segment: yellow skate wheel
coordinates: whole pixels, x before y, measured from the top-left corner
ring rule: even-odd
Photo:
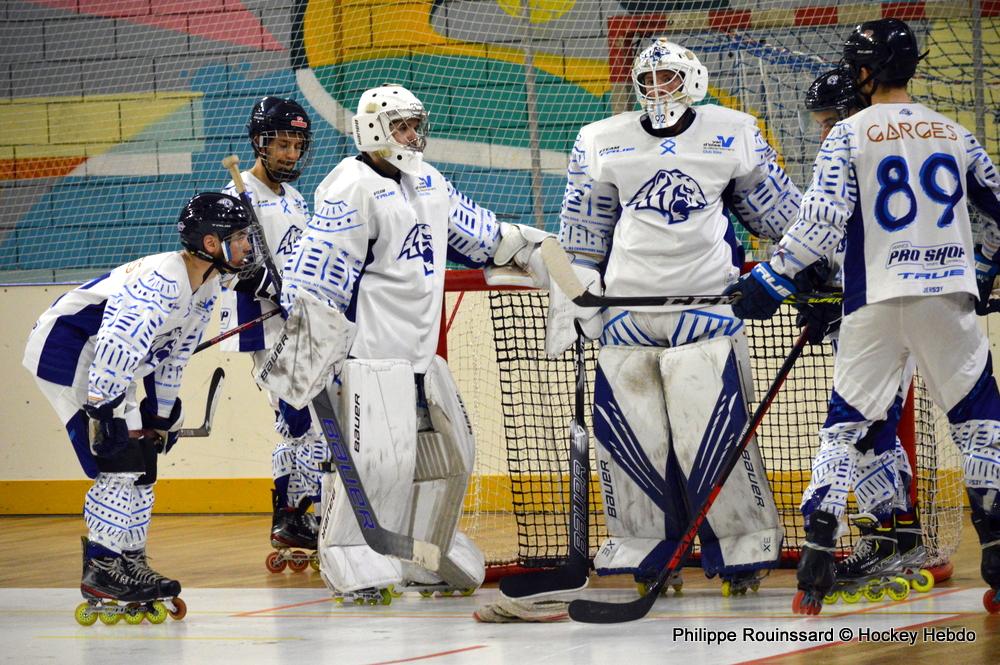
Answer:
[[[919,578],[910,581],[910,585],[916,592],[926,593],[933,589],[935,580],[932,573],[925,569],[921,569],[918,574]]]
[[[85,601],[77,606],[74,615],[74,617],[77,623],[83,626],[92,626],[98,619],[98,612],[92,608],[90,604]]]
[[[684,583],[681,582],[671,585],[671,587],[674,591],[675,596],[679,596],[682,595],[683,584]],[[666,586],[661,594],[666,596]]]
[[[147,610],[146,615],[146,619],[152,624],[158,625],[163,623],[166,619],[168,615],[168,612],[164,604],[160,601],[156,601],[152,603],[151,609]]]
[[[461,595],[465,597],[467,597],[473,595],[477,590],[477,588],[467,588],[460,590]]]
[[[906,599],[908,597],[910,590],[909,582],[904,577],[896,577],[886,590],[886,595],[894,601],[898,601]]]
[[[824,596],[823,603],[826,604],[835,604],[838,600],[840,596],[839,591],[831,591]]]
[[[357,605],[364,605],[365,603],[365,598],[359,596],[354,598],[354,604]]]
[[[335,596],[334,598],[334,602],[338,605],[343,605],[345,600],[343,596]]]
[[[885,589],[879,587],[878,582],[871,582],[863,588],[863,593],[865,598],[872,602],[876,602],[880,601],[884,598],[886,591]]]
[[[310,558],[310,565],[317,573],[320,569],[320,563],[317,557],[314,556]]]
[[[636,588],[638,593],[641,597],[645,597],[647,594],[649,589],[647,584],[643,582],[636,582]]]
[[[378,601],[373,600],[372,603],[373,605],[379,603],[382,605],[387,606],[391,604],[394,597],[393,591],[392,587],[391,587],[380,590],[381,599]]]
[[[432,598],[434,594],[435,593],[431,590],[420,590],[419,593],[422,598],[427,599]]]
[[[125,611],[124,616],[125,622],[130,625],[138,625],[142,623],[145,618],[146,614],[145,608],[138,605],[130,605]]]
[[[388,585],[387,589],[393,598],[398,598],[403,596],[403,592],[396,590],[394,585]]]
[[[729,597],[733,595],[732,583],[727,580],[722,582],[721,592],[723,597]]]
[[[842,590],[839,593],[844,602],[850,604],[854,604],[860,601],[863,596],[863,591],[859,589],[859,590],[850,591]]]
[[[760,583],[755,581],[750,585],[749,589],[755,593],[757,593],[758,592],[760,587]]]
[[[101,610],[99,617],[101,622],[106,625],[114,625],[120,622],[123,614],[107,610]]]

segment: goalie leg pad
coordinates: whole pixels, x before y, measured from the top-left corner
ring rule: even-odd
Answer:
[[[475,443],[473,430],[456,384],[445,361],[435,356],[423,378],[423,384],[432,430],[419,432],[416,437],[416,455],[410,506],[408,532],[416,539],[433,543],[439,546],[443,552],[449,552],[457,547],[455,561],[467,576],[481,584],[485,574],[482,554],[471,541],[464,537],[459,542],[457,528],[475,457]],[[457,583],[446,579],[445,583]],[[467,578],[461,584],[469,583]]]
[[[702,505],[722,474],[725,457],[738,445],[750,419],[745,395],[750,361],[740,332],[737,337],[726,336],[667,349],[660,354],[659,366],[673,449],[682,475],[686,480],[687,501],[692,510]],[[751,441],[716,498],[699,533],[702,550],[702,566],[708,576],[772,567],[779,558],[783,532],[763,463],[755,441]]]
[[[400,360],[350,360],[344,364],[339,414],[344,445],[350,446],[357,470],[378,520],[383,527],[391,531],[403,531],[415,465],[416,418],[412,407],[415,403],[414,377],[410,363]],[[347,592],[369,587],[383,587],[403,581],[399,559],[378,554],[366,544],[351,506],[349,494],[339,482],[335,498],[324,513],[320,534],[320,559],[324,580],[334,591]]]

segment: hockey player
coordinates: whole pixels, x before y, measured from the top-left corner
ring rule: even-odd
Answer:
[[[99,618],[113,624],[124,616],[129,623],[164,621],[167,611],[160,599],[172,598],[175,619],[184,615],[180,583],[157,573],[148,566],[145,549],[157,469],[157,452],[168,453],[182,424],[182,406],[178,396],[184,368],[203,334],[219,292],[218,276],[252,268],[249,212],[238,199],[215,193],[203,193],[192,198],[181,211],[178,227],[183,250],[152,255],[124,265],[63,295],[39,318],[28,339],[23,362],[65,426],[83,471],[94,481],[85,498],[84,515],[89,535],[84,539],[82,593],[87,601],[77,608],[76,621],[88,626]],[[136,392],[141,381],[145,395],[140,402]],[[134,609],[108,601],[138,604]]]
[[[745,255],[728,215],[732,215],[754,235],[777,239],[796,214],[800,193],[776,161],[776,154],[762,136],[752,116],[715,105],[693,106],[707,95],[708,72],[692,51],[661,37],[637,56],[632,67],[633,86],[640,108],[582,127],[569,160],[559,241],[574,257],[574,269],[592,291],[610,296],[719,294],[739,276]],[[579,308],[553,285],[546,339],[547,354],[560,355],[575,340],[574,320],[589,338],[601,338],[592,413],[609,536],[593,561],[599,574],[631,573],[641,583],[654,578],[671,555],[697,507],[712,488],[727,447],[738,443],[753,397],[748,351],[742,322],[733,316],[730,306],[668,306],[605,310]],[[751,443],[738,470],[731,476],[700,531],[701,563],[707,576],[722,578],[724,596],[755,588],[779,556],[783,534],[757,446]]]
[[[981,573],[991,588],[983,599],[990,612],[1000,608],[1000,506],[995,502],[1000,483],[1000,394],[993,374],[988,341],[978,324],[975,313],[986,313],[993,279],[1000,270],[1000,178],[985,151],[968,129],[909,98],[907,87],[921,57],[911,28],[895,18],[860,23],[844,44],[844,60],[869,107],[836,124],[819,151],[811,187],[804,197],[798,220],[786,233],[770,262],[760,264],[732,290],[743,295],[733,310],[746,318],[768,318],[795,288],[793,278],[844,242],[844,314],[834,372],[834,390],[803,505],[807,520],[807,539],[800,562],[793,611],[815,615],[835,581],[833,549],[848,490],[857,476],[860,453],[857,445],[892,405],[908,355],[914,356],[933,399],[948,415],[952,438],[962,454],[964,476],[975,525],[983,547]],[[974,248],[968,208],[971,201],[987,215],[980,249]]]
[[[911,487],[915,481],[907,458],[896,432],[915,366],[911,356],[907,361],[898,393],[884,421],[879,421],[859,443],[859,472],[854,490],[859,513],[851,518],[862,535],[851,555],[837,564],[838,591],[851,600],[867,586],[870,596],[882,595],[887,582],[903,574],[917,590],[928,591],[935,580],[929,572],[920,570],[927,557],[922,542],[922,532],[916,508],[911,501]],[[810,86],[805,95],[804,110],[800,112],[800,128],[808,135],[818,131],[820,144],[824,141],[835,124],[861,110],[868,104],[859,94],[848,67],[838,66],[821,74]],[[836,352],[839,325],[842,314],[841,303],[799,304],[799,326],[808,323],[812,344],[828,339]],[[835,277],[828,286],[838,291],[842,289],[840,270],[843,260],[843,243],[839,243],[833,257]]]
[[[285,267],[282,304],[290,312],[286,330],[316,302],[333,329],[317,353],[300,354],[293,384],[314,385],[305,364],[336,343],[344,344],[350,356],[336,376],[343,446],[350,448],[381,527],[439,544],[442,553],[461,571],[450,580],[416,564],[374,552],[366,543],[352,510],[348,493],[338,491],[322,516],[320,544],[321,574],[338,599],[352,598],[358,602],[391,602],[390,588],[404,583],[424,591],[477,588],[485,576],[483,554],[456,526],[474,458],[473,433],[446,363],[436,355],[447,257],[470,266],[513,263],[535,275],[537,285],[544,276],[537,247],[548,234],[518,225],[498,224],[494,215],[457,191],[435,168],[423,161],[429,117],[420,100],[400,85],[386,85],[363,92],[353,122],[353,137],[360,154],[343,160],[317,187],[313,217]],[[329,377],[320,376],[319,390]],[[282,373],[269,368],[271,378]],[[312,335],[320,327],[311,322]],[[277,366],[284,351],[275,355]]]
[[[254,104],[247,125],[248,136],[256,158],[253,167],[241,174],[275,266],[280,270],[306,226],[308,219],[308,206],[301,194],[291,185],[300,175],[308,161],[311,138],[311,122],[305,110],[295,100],[265,97]],[[320,465],[330,457],[325,439],[312,427],[309,409],[296,409],[269,394],[269,402],[275,413],[275,429],[281,438],[272,452],[273,508],[270,542],[276,550],[267,557],[267,568],[273,572],[280,572],[289,564],[293,570],[303,570],[307,563],[306,555],[288,548],[316,549],[317,528],[313,515],[306,512],[311,503],[320,504]],[[223,291],[221,305],[221,331],[239,326],[279,307],[279,294],[263,264],[254,274]],[[255,366],[260,367],[282,330],[281,317],[272,317],[223,342],[222,351],[251,352]],[[238,196],[233,182],[222,191]],[[313,566],[319,566],[313,553]]]

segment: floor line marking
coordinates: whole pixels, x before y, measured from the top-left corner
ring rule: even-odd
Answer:
[[[235,617],[245,617],[254,616],[262,613],[271,612],[305,606],[332,602],[334,600],[332,596],[318,599],[274,607],[237,613],[232,615]]]
[[[380,661],[376,663],[371,663],[367,665],[390,665],[428,659],[481,649],[486,647],[486,645],[475,645],[473,646],[442,652],[407,658],[388,661]]]

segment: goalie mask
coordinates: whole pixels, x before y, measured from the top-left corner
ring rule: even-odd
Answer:
[[[256,245],[252,237],[253,229],[251,212],[240,199],[221,193],[208,192],[194,195],[182,209],[177,225],[182,245],[195,256],[208,262],[223,274],[248,274],[260,266],[262,259],[260,253],[252,250]],[[222,258],[216,257],[205,250],[204,237],[212,234],[221,240]]]
[[[248,134],[256,157],[260,158],[269,178],[276,183],[289,182],[298,178],[308,163],[308,152],[311,140],[311,122],[305,110],[294,100],[275,97],[264,97],[254,105],[247,126]],[[268,150],[273,144],[278,150]]]
[[[799,125],[803,135],[810,136],[818,126],[821,132],[821,140],[825,139],[833,125],[869,105],[858,92],[849,68],[841,66],[825,72],[815,79],[805,94],[804,104],[805,108],[799,111]]]
[[[673,126],[690,106],[702,100],[706,96],[708,79],[707,70],[691,51],[663,38],[659,38],[635,58],[631,74],[635,94],[640,106],[645,110],[653,129],[661,129]]]
[[[414,174],[419,172],[428,131],[428,114],[419,99],[404,87],[393,84],[386,84],[379,87],[370,89],[363,93],[359,102],[357,115],[353,117],[353,137],[359,151],[375,154],[404,172]]]

